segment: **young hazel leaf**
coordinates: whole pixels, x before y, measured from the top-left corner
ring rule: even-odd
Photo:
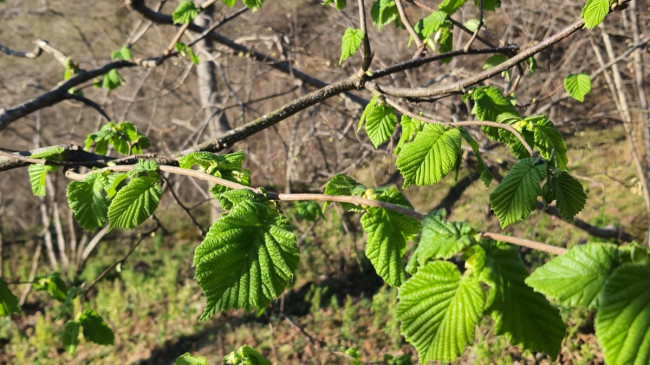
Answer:
[[[182,355],[176,360],[175,365],[207,365],[207,360],[205,357],[201,356],[194,356],[189,353],[189,352]]]
[[[229,354],[230,355],[225,356],[223,360],[224,364],[231,365],[271,365],[271,362],[262,355],[252,347],[248,345],[244,345],[239,348],[236,352],[234,351]]]
[[[417,22],[414,27],[415,32],[420,36],[421,40],[425,41],[427,40],[438,31],[447,20],[448,14],[442,11],[437,11],[424,18]],[[433,49],[433,42],[426,42],[429,46]],[[413,40],[411,37],[409,40],[409,45]]]
[[[220,310],[239,308],[250,310],[254,308],[262,309],[274,298],[278,297],[286,287],[291,279],[298,264],[298,252],[297,241],[287,218],[282,215],[265,200],[249,190],[231,190],[220,195],[225,199],[232,199],[232,207],[229,213],[216,221],[195,253],[193,264],[196,268],[195,277],[206,297],[207,305],[199,320],[204,321]]]
[[[361,219],[362,227],[368,238],[366,246],[366,255],[374,267],[378,275],[382,277],[386,283],[392,286],[399,287],[405,279],[405,272],[402,257],[406,247],[406,243],[420,231],[421,225],[417,219],[382,208],[369,207]],[[391,187],[380,193],[379,200],[388,202],[412,209],[411,205],[396,187]]]
[[[525,122],[528,122],[527,128],[532,130],[534,134],[534,142],[540,151],[541,156],[549,161],[553,161],[556,167],[562,170],[566,170],[568,161],[566,145],[562,136],[553,123],[545,116],[539,115],[537,116],[531,116],[524,119]]]
[[[406,340],[416,348],[421,364],[426,364],[430,361],[435,360],[449,362],[453,361],[464,352],[466,346],[474,342],[475,328],[483,310],[484,302],[484,292],[478,280],[470,276],[461,276],[459,269],[451,262],[437,261],[428,264],[420,269],[415,275],[405,282],[398,294],[399,301],[396,308],[396,315],[401,323],[400,329]]]
[[[326,0],[321,4],[325,6],[333,3],[334,3],[336,9],[340,11],[341,10],[345,8],[347,4],[347,1],[345,0]]]
[[[0,317],[9,316],[14,313],[19,313],[21,312],[18,299],[11,291],[8,287],[7,282],[0,278]]]
[[[404,187],[414,184],[419,186],[430,185],[438,182],[449,173],[456,163],[461,144],[461,134],[459,130],[454,128],[447,129],[440,125],[435,125],[427,124],[422,131],[418,133],[413,141],[405,144],[402,148],[396,161],[397,167],[404,177]]]
[[[245,5],[254,12],[259,9],[263,5],[264,1],[265,0],[242,0]]]
[[[329,195],[361,196],[366,191],[366,187],[360,184],[353,179],[343,174],[338,174],[333,177],[326,185],[324,192],[324,194]],[[351,203],[340,203],[343,208],[348,211],[363,212],[363,208]],[[329,202],[326,202],[323,208],[324,209],[328,206]]]
[[[602,22],[609,12],[610,8],[610,0],[587,0],[587,1],[581,12],[581,16],[585,21],[585,28],[591,29],[598,25]]]
[[[575,99],[581,102],[584,102],[584,96],[591,92],[592,87],[591,82],[590,76],[584,73],[578,74],[572,74],[568,76],[564,79],[564,85],[565,89],[570,96]],[[606,3],[610,0],[605,0]]]
[[[75,352],[79,342],[79,337],[80,323],[76,321],[68,321],[63,328],[62,339],[63,346],[66,351],[71,354]]]
[[[526,279],[526,283],[535,290],[554,300],[563,306],[572,307],[580,306],[589,309],[596,309],[599,304],[599,296],[606,281],[615,267],[617,256],[617,246],[609,244],[588,244],[573,247],[565,254],[555,258],[536,270]]]
[[[94,310],[88,309],[79,316],[79,321],[83,330],[84,338],[88,341],[103,345],[112,345],[114,342],[114,334],[110,327],[105,323],[101,316],[99,316]]]
[[[371,18],[373,23],[379,30],[386,25],[392,22],[397,26],[402,26],[400,19],[399,12],[396,5],[395,0],[376,0],[371,9]]]
[[[401,134],[400,139],[398,143],[395,148],[394,153],[399,156],[401,149],[404,144],[413,140],[417,133],[421,131],[424,127],[424,123],[416,119],[414,119],[406,115],[402,115],[400,122],[401,130]]]
[[[385,104],[377,104],[368,114],[365,119],[365,129],[368,136],[376,149],[382,144],[388,141],[392,135],[397,125],[397,118],[393,108]]]
[[[458,253],[465,247],[471,245],[474,241],[473,237],[476,233],[468,224],[461,222],[457,222],[445,221],[438,211],[433,211],[424,218],[423,223],[422,236],[407,266],[407,271],[412,274],[416,272],[418,268],[423,266],[431,260],[438,259],[447,259],[452,257]]]
[[[34,289],[38,291],[46,291],[53,298],[63,303],[66,299],[68,289],[65,283],[58,272],[56,272],[45,276],[35,277],[33,284]]]
[[[450,15],[451,15],[456,12],[459,8],[463,6],[467,0],[445,0],[441,3],[440,3],[438,9]]]
[[[52,165],[30,164],[28,168],[29,179],[33,194],[36,196],[46,196],[46,177],[47,173],[53,171],[57,170],[59,166]]]
[[[503,54],[494,54],[486,60],[483,66],[483,69],[486,70],[494,67],[504,62],[509,58]]]
[[[587,198],[581,183],[570,175],[565,171],[560,171],[555,174],[550,175],[545,188],[547,190],[546,199],[555,199],[561,217],[566,220],[572,222],[575,215],[579,213],[584,207]]]
[[[499,7],[501,6],[501,0],[482,0],[483,10],[494,11]],[[474,0],[476,6],[479,7],[479,1],[481,0]]]
[[[161,177],[157,176],[142,176],[133,179],[115,195],[109,207],[108,214],[109,223],[111,228],[119,228],[128,229],[135,228],[151,216],[157,207],[162,193],[162,189],[159,183]]]
[[[488,311],[491,311],[495,322],[495,334],[500,335],[505,335],[511,345],[522,345],[525,349],[544,352],[555,358],[559,353],[562,341],[566,332],[566,327],[560,315],[559,310],[551,305],[545,297],[525,284],[525,280],[528,275],[528,271],[521,261],[518,251],[512,246],[500,243],[487,243],[485,247],[485,263],[480,275],[482,281],[489,285],[491,289]]]
[[[351,56],[358,51],[362,43],[364,36],[364,32],[360,29],[351,28],[347,28],[343,36],[342,35],[341,56],[339,62],[339,66],[345,60]]]
[[[484,86],[473,89],[471,96],[474,101],[474,106],[472,110],[472,114],[476,115],[478,119],[485,121],[496,121],[499,114],[506,113],[517,116],[519,115],[518,113],[510,101],[503,95],[499,89],[493,86]]]
[[[641,365],[650,363],[650,268],[646,266],[634,265],[624,265],[616,269],[606,283],[600,298],[600,305],[595,319],[596,333],[597,338],[603,349],[605,362],[614,365],[632,364]]]
[[[445,22],[438,31],[434,37],[434,41],[439,43],[438,53],[444,53],[453,51],[453,36],[452,27],[450,22]],[[448,57],[441,60],[442,63],[449,63],[452,58]]]
[[[529,158],[521,160],[515,164],[510,172],[506,175],[501,183],[490,195],[490,202],[492,209],[498,217],[501,227],[504,228],[510,224],[525,219],[535,209],[537,202],[537,197],[541,195],[540,183],[546,176],[546,163],[536,163],[535,160]]]
[[[103,87],[109,90],[113,90],[120,86],[123,82],[123,81],[118,72],[116,69],[113,69],[104,74],[103,77],[102,87]]]
[[[225,5],[231,8],[236,4],[237,0],[222,0]]]
[[[107,218],[109,202],[107,198],[103,193],[104,188],[107,183],[107,179],[100,173],[92,173],[85,178],[83,182],[72,182],[68,185],[67,192],[68,203],[76,221],[81,226],[87,230],[92,231],[104,225]]]
[[[191,1],[182,1],[178,6],[172,15],[173,23],[176,24],[180,24],[191,23],[201,10]]]

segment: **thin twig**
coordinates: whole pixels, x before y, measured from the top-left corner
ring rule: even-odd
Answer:
[[[466,51],[468,51],[476,38],[481,29],[484,24],[484,16],[483,11],[484,13],[483,4],[483,0],[479,0],[479,12],[480,14],[479,19],[479,23],[476,30],[475,30],[470,39],[463,48]]]
[[[364,0],[358,0],[359,14],[359,22],[360,28],[364,34],[363,39],[363,55],[362,70],[365,72],[370,67],[373,56],[368,35],[366,18]]]
[[[398,103],[386,98],[386,102],[403,114],[415,119],[432,124],[438,124],[451,127],[468,126],[486,126],[504,129],[510,132],[521,142],[531,156],[533,155],[533,149],[525,140],[521,134],[510,124],[499,123],[490,121],[472,121],[446,122],[440,121],[421,115],[416,114],[403,107]]]
[[[417,47],[417,51],[414,58],[421,56],[425,50],[424,44],[417,33],[414,29],[409,20],[406,14],[401,0],[396,0],[395,3],[402,23],[414,41]]]
[[[419,220],[423,220],[425,215],[416,211],[391,203],[354,196],[344,196],[309,193],[285,194],[263,191],[261,189],[243,185],[238,183],[219,178],[203,172],[195,170],[185,169],[173,166],[159,165],[160,171],[184,175],[218,184],[233,189],[246,189],[265,196],[269,199],[281,201],[324,201],[344,203],[349,203],[361,206],[371,206],[386,209],[415,218]],[[121,165],[117,166],[110,166],[98,171],[105,171],[124,172],[132,170],[137,165]],[[557,247],[539,242],[535,242],[535,249],[546,252],[553,253],[557,253]],[[78,174],[69,169],[65,175],[72,180],[83,180],[87,174]],[[506,242],[527,247],[534,241],[526,240],[522,241],[518,239],[510,238]]]
[[[83,297],[87,297],[91,289],[107,274],[111,271],[118,265],[124,263],[128,258],[143,241],[146,237],[155,232],[160,226],[157,224],[153,229],[140,235],[140,238],[132,245],[127,253],[119,260],[115,262],[108,267],[103,271],[95,278],[91,284],[84,288],[84,292]]]

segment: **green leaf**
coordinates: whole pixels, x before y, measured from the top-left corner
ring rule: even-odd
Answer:
[[[108,214],[111,229],[116,227],[126,229],[135,228],[151,216],[157,207],[162,193],[162,189],[159,183],[161,177],[157,176],[141,176],[133,179],[115,195],[109,207]]]
[[[60,166],[51,165],[33,164],[28,166],[28,171],[30,183],[34,196],[46,196],[46,176],[48,172],[55,171]]]
[[[65,152],[65,148],[60,146],[55,146],[57,147],[52,147],[48,148],[40,149],[35,152],[31,154],[30,158],[39,159],[43,159],[53,161],[61,161]]]
[[[413,141],[405,144],[402,148],[396,161],[397,167],[404,177],[404,187],[414,184],[420,186],[433,184],[438,182],[449,173],[456,163],[461,143],[461,134],[459,130],[454,128],[447,129],[439,125],[435,125],[427,124],[422,131],[418,133]]]
[[[481,280],[492,287],[490,294],[488,311],[490,311],[495,322],[495,334],[504,335],[512,345],[522,345],[524,349],[544,352],[555,358],[558,354],[566,331],[566,327],[557,309],[550,304],[542,294],[534,292],[525,282],[528,272],[526,268],[522,263],[516,248],[502,243],[487,243],[484,247],[486,252],[484,268],[480,273]]]
[[[579,213],[584,207],[587,198],[581,183],[574,178],[565,171],[557,171],[549,177],[545,187],[545,199],[549,204],[552,200],[556,200],[556,205],[562,218],[568,221],[572,222],[575,215]]]
[[[217,155],[213,153],[200,151],[185,155],[179,159],[179,163],[180,167],[188,169],[198,165],[200,171],[206,172],[214,176],[220,177],[227,180],[239,183],[243,185],[250,186],[250,170],[242,168],[242,164],[245,158],[244,151],[239,151],[229,154],[221,155]],[[220,186],[214,188],[219,194],[228,189]]]
[[[515,134],[510,131],[503,128],[498,128],[487,126],[482,126],[483,131],[487,133],[489,137],[506,144],[511,150],[514,156],[518,159],[530,158],[530,154],[524,145]],[[524,140],[529,146],[534,146],[534,133],[526,128],[532,123],[523,120],[517,115],[506,113],[502,113],[497,116],[496,122],[502,124],[509,124],[516,131],[517,131]]]
[[[105,74],[103,76],[102,87],[103,87],[109,90],[113,90],[120,86],[123,82],[123,81],[118,72],[116,69],[112,69]]]
[[[182,355],[176,360],[175,365],[207,365],[207,360],[205,357],[201,356],[194,356],[189,353],[189,352]]]
[[[564,85],[565,89],[570,96],[575,99],[581,102],[584,102],[584,96],[591,92],[592,89],[590,76],[584,73],[579,74],[571,74],[564,79]],[[610,0],[605,0],[606,3]]]
[[[604,350],[604,359],[607,364],[618,365],[628,364],[641,365],[650,363],[650,270],[647,266],[629,265],[623,265],[614,272],[605,284],[601,297],[600,307],[595,319],[596,333],[599,342]]]
[[[7,282],[0,278],[0,316],[9,316],[14,313],[19,313],[21,312],[18,299],[11,291],[8,286]]]
[[[405,281],[405,272],[402,257],[406,247],[406,243],[420,231],[421,225],[417,219],[386,209],[374,207],[369,207],[361,219],[362,227],[368,238],[365,254],[373,265],[378,275],[382,277],[389,285],[398,287]],[[409,209],[413,209],[411,205],[396,187],[390,187],[382,192],[379,196],[379,200],[399,205]]]
[[[467,0],[445,0],[441,3],[440,3],[438,9],[450,15],[451,15],[456,12],[459,8],[463,6]]]
[[[537,62],[535,57],[534,56],[530,56],[528,59],[528,64],[529,74],[532,75],[536,72],[537,68]]]
[[[501,227],[504,228],[510,224],[525,219],[536,208],[537,198],[541,193],[540,183],[546,176],[546,163],[538,163],[534,160],[529,158],[521,160],[515,164],[509,173],[504,178],[501,183],[490,195],[490,202],[492,209],[498,217]]]
[[[250,9],[253,11],[255,11],[259,9],[263,5],[264,1],[265,0],[242,0],[245,5]]]
[[[395,154],[399,156],[401,149],[404,144],[413,140],[417,133],[421,131],[424,127],[424,123],[416,119],[414,119],[406,115],[402,115],[400,122],[401,130],[401,134],[400,139],[398,143],[395,148]]]
[[[598,25],[602,22],[609,12],[610,8],[610,0],[587,0],[587,1],[581,12],[581,16],[585,21],[585,28],[591,29]]]
[[[376,106],[378,102],[378,95],[374,95],[373,97],[368,103],[364,109],[357,128],[357,132],[359,132],[363,126],[365,122],[367,117],[372,111]]]
[[[271,365],[271,362],[258,352],[252,347],[248,345],[244,345],[237,350],[232,352],[223,359],[224,364],[233,365]]]
[[[485,86],[476,88],[472,91],[471,96],[474,101],[474,106],[471,113],[475,115],[481,120],[488,121],[496,121],[499,114],[506,113],[519,116],[519,114],[508,99],[502,95],[501,91],[497,88],[492,86]]]
[[[436,34],[434,41],[437,41],[439,44],[439,48],[438,53],[444,53],[453,51],[453,35],[451,23],[445,22],[441,28],[440,28]],[[441,60],[442,63],[449,63],[452,58],[448,57]]]
[[[347,4],[347,1],[345,0],[325,0],[323,3],[323,5],[330,5],[328,4],[334,3],[335,4],[335,8],[340,11],[341,10],[345,8]]]
[[[232,8],[235,4],[237,0],[222,0],[225,5]]]
[[[66,300],[67,291],[68,289],[66,285],[58,272],[57,272],[44,276],[38,276],[34,278],[33,282],[33,286],[35,290],[40,291],[47,291],[50,296],[58,301],[63,302]]]
[[[493,178],[493,176],[481,156],[478,143],[473,139],[466,129],[459,127],[462,136],[471,147],[475,157],[477,161],[477,169],[480,175],[480,179],[486,187],[490,187],[489,186]]]
[[[193,264],[196,269],[195,276],[207,299],[207,306],[200,318],[202,322],[212,316],[216,311],[233,308],[262,309],[274,298],[279,296],[292,278],[298,263],[298,254],[297,241],[287,218],[282,215],[266,201],[249,190],[233,190],[222,194],[223,199],[232,199],[232,207],[229,213],[215,222],[200,245],[195,252]]]
[[[526,117],[523,121],[528,122],[527,129],[532,129],[534,136],[534,142],[540,151],[541,156],[545,158],[546,160],[554,162],[555,166],[562,170],[566,170],[568,161],[566,146],[564,139],[555,126],[546,116],[541,115]]]
[[[76,321],[68,321],[63,328],[62,339],[63,346],[66,351],[71,354],[75,352],[77,347],[79,343],[79,337],[80,323]]]
[[[343,174],[338,174],[333,177],[326,185],[324,192],[324,194],[329,195],[362,196],[366,190],[366,187],[360,184],[353,179]],[[364,211],[363,208],[351,203],[340,203],[343,208],[348,211],[360,212]],[[330,202],[326,202],[323,209],[325,209]]]
[[[563,306],[572,307],[580,306],[589,309],[596,309],[599,304],[599,296],[606,281],[614,269],[618,257],[616,245],[602,243],[575,246],[565,254],[555,258],[536,270],[526,279],[526,283],[535,290],[556,301]]]
[[[376,149],[382,144],[388,141],[392,135],[397,124],[397,118],[393,108],[383,103],[377,103],[365,117],[365,129],[368,136]]]
[[[75,219],[79,225],[88,230],[92,231],[104,225],[107,218],[109,201],[103,194],[104,187],[107,183],[107,179],[100,173],[92,173],[87,176],[83,182],[72,182],[68,185],[67,192],[68,201],[70,208],[73,212]]]
[[[420,240],[407,267],[408,273],[415,273],[419,267],[426,265],[430,260],[439,259],[447,259],[452,257],[458,253],[465,247],[471,245],[474,241],[473,237],[476,233],[469,225],[463,222],[453,222],[443,220],[443,216],[436,211],[433,211],[424,218],[423,223],[422,235]]]
[[[371,9],[371,18],[373,23],[380,31],[382,27],[388,24],[393,23],[397,26],[401,26],[402,24],[400,20],[399,13],[396,4],[394,0],[376,0]]]
[[[344,33],[342,37],[341,52],[341,56],[339,62],[339,66],[345,60],[351,56],[358,51],[362,43],[364,36],[364,32],[360,29],[351,28],[347,28]]]
[[[172,15],[173,23],[176,24],[180,24],[191,23],[194,19],[201,11],[192,1],[182,1],[178,6]]]
[[[181,54],[181,56],[186,56],[190,59],[193,64],[198,65],[199,61],[198,57],[188,45],[182,42],[177,42],[175,45],[175,50]]]
[[[112,60],[131,60],[132,58],[132,54],[131,49],[125,46],[126,47],[123,47],[119,50],[114,51],[111,55]]]
[[[112,345],[114,342],[114,335],[112,330],[94,310],[87,309],[80,315],[78,320],[83,330],[84,338],[88,341],[103,345]]]
[[[462,277],[457,267],[450,262],[437,261],[428,264],[422,268],[402,286],[398,295],[399,301],[396,308],[396,314],[401,323],[400,329],[406,340],[416,348],[421,364],[427,364],[430,360],[452,361],[462,354],[466,346],[473,343],[475,328],[484,306],[484,292],[478,280],[472,277]]]
[[[314,222],[318,217],[324,218],[322,211],[319,204],[314,201],[297,201],[295,205],[297,216],[301,219]]]
[[[483,66],[483,69],[486,70],[494,67],[508,60],[508,57],[503,54],[494,54],[486,60]]]
[[[495,9],[501,6],[501,0],[482,0],[484,10],[493,11],[497,10]],[[474,0],[476,6],[479,7],[479,0]]]
[[[114,173],[107,176],[105,180],[104,189],[106,191],[108,199],[112,199],[118,191],[126,185],[124,182],[128,177],[129,175],[125,173]]]
[[[447,20],[448,14],[442,11],[437,11],[432,13],[428,16],[422,19],[415,24],[414,29],[423,41],[427,40],[439,30]],[[432,42],[426,42],[432,49],[434,48]],[[409,46],[413,39],[410,37]]]

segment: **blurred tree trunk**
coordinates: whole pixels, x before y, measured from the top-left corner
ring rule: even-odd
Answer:
[[[213,54],[213,43],[210,38],[206,38],[197,43],[200,62],[197,67],[198,87],[199,95],[204,118],[203,121],[207,122],[210,138],[216,138],[231,129],[227,117],[219,105],[218,100],[219,96],[215,71],[215,64],[212,60]],[[208,28],[214,21],[214,6],[210,6],[203,11],[196,19],[196,23],[201,27]],[[213,203],[211,211],[211,223],[217,220],[220,214]]]

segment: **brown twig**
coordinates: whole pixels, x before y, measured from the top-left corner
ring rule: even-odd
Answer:
[[[362,69],[364,72],[367,71],[371,64],[373,56],[368,35],[366,18],[364,0],[358,0],[359,14],[359,21],[360,29],[364,32],[363,43],[363,56]]]
[[[324,201],[344,203],[349,203],[361,206],[371,206],[386,209],[415,218],[419,220],[424,219],[425,215],[405,207],[391,203],[354,196],[331,195],[310,193],[286,194],[262,191],[258,188],[251,187],[227,180],[216,177],[200,171],[180,168],[180,167],[160,165],[159,167],[160,171],[178,174],[188,176],[217,184],[233,189],[246,189],[265,196],[272,200],[283,201]],[[526,247],[534,244],[536,250],[552,253],[558,253],[558,247],[528,240],[514,238],[507,236],[503,237],[508,237],[506,242]],[[110,166],[98,171],[103,171],[126,172],[132,170],[137,165],[122,165],[118,166]],[[87,174],[78,174],[69,169],[65,175],[72,180],[83,180]],[[494,237],[498,237],[498,234],[486,232]]]
[[[479,19],[479,23],[476,30],[473,33],[470,39],[465,45],[463,48],[466,51],[468,51],[476,38],[481,29],[484,24],[484,16],[483,11],[484,13],[483,4],[483,0],[479,0],[479,10],[480,14]]]
[[[438,124],[451,127],[470,126],[488,126],[507,130],[515,136],[523,145],[531,156],[533,155],[533,150],[520,133],[509,124],[506,124],[489,121],[471,121],[449,122],[440,121],[421,115],[414,113],[403,107],[398,103],[387,98],[386,102],[403,114],[415,119],[432,124]]]

